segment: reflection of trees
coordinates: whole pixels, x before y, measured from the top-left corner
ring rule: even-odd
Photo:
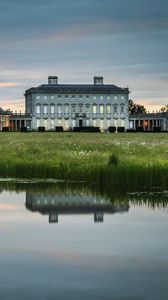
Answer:
[[[93,196],[99,199],[103,199],[115,205],[119,204],[119,205],[123,204],[127,205],[132,203],[138,205],[145,205],[149,206],[153,208],[158,207],[166,207],[168,204],[168,192],[164,191],[160,191],[158,188],[148,191],[144,190],[144,191],[128,193],[128,190],[126,186],[108,186],[104,187],[104,185],[93,185],[85,183],[73,182],[75,183],[45,183],[45,182],[41,184],[37,183],[21,183],[17,182],[17,183],[4,182],[0,184],[0,192],[4,189],[11,191],[20,192],[25,191],[30,193],[37,194],[36,193],[44,195],[44,196],[49,194],[52,195],[58,194],[63,195],[67,195],[71,194],[81,196],[79,195]]]

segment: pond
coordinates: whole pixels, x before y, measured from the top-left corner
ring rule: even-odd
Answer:
[[[168,241],[167,237],[168,221],[167,193],[138,193],[123,194],[113,191],[109,196],[100,191],[96,194],[96,187],[92,188],[76,185],[70,186],[62,184],[4,184],[0,184],[0,299],[6,300],[31,299],[74,299],[85,299],[89,300],[106,299],[162,300],[168,298],[168,287],[167,283],[168,273]]]

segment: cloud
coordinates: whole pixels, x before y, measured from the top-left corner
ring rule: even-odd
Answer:
[[[20,1],[2,0],[0,4],[0,25],[4,27],[5,22],[5,29],[1,33],[1,40],[7,41],[10,39],[14,43],[18,41],[22,41],[34,39],[46,39],[47,36],[59,35],[60,36],[71,29],[75,28],[75,31],[82,40],[82,34],[85,27],[85,34],[87,31],[88,37],[93,32],[100,35],[108,33],[112,35],[117,33],[134,32],[145,32],[158,29],[168,29],[168,20],[166,10],[168,6],[167,2],[163,0],[159,2],[152,0],[141,1],[137,0],[127,0],[123,1],[111,0],[107,0],[103,1],[97,0],[60,1],[56,0],[45,1],[31,0],[27,2]],[[106,24],[109,26],[98,26],[96,31],[95,28],[97,24]],[[90,31],[89,33],[88,27],[90,27]]]
[[[18,206],[9,204],[1,203],[0,203],[0,210],[15,210],[18,208],[16,207]]]
[[[19,86],[18,85],[18,84],[14,82],[0,82],[0,88],[13,87]]]
[[[168,77],[167,73],[168,61],[167,57],[168,49],[168,20],[167,16],[168,2],[164,0],[157,1],[153,0],[73,0],[31,0],[27,1],[19,0],[0,0],[0,35],[1,39],[0,52],[0,104],[11,101],[11,105],[24,94],[24,90],[31,86],[35,86],[46,82],[48,74],[55,74],[65,82],[92,82],[93,74],[99,74],[105,77],[106,82],[118,85],[130,85],[135,99],[141,95],[145,98],[159,95],[166,99],[168,91],[166,81]],[[149,83],[150,78],[150,85],[145,85],[145,81]]]

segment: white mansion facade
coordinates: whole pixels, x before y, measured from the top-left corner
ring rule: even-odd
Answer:
[[[76,127],[89,126],[100,127],[101,131],[107,130],[110,126],[129,128],[129,113],[128,109],[129,89],[118,87],[114,85],[103,83],[103,77],[94,77],[94,81],[93,84],[59,84],[57,76],[48,76],[48,84],[43,84],[37,87],[33,87],[25,91],[25,104],[26,114],[31,114],[32,117],[31,128],[36,130],[39,126],[44,126],[46,130],[55,130],[55,126],[63,126],[64,130]]]

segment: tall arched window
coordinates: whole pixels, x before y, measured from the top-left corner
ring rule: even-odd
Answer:
[[[125,105],[123,104],[121,104],[120,111],[121,109],[121,114],[125,113],[124,112]]]
[[[53,114],[55,113],[55,106],[56,105],[52,104],[50,106],[50,113]]]
[[[114,113],[117,113],[118,111],[118,105],[116,104],[114,104]]]
[[[43,114],[47,114],[48,112],[48,106],[49,105],[45,104],[43,106]]]
[[[64,112],[65,114],[69,114],[69,104],[65,104],[64,107]]]
[[[85,107],[87,113],[90,112],[90,104],[86,104]]]
[[[111,106],[112,105],[108,104],[106,106],[106,113],[109,114],[111,113]]]
[[[101,103],[99,107],[100,111],[100,114],[103,114],[104,112],[104,105],[102,104]]]
[[[36,114],[40,114],[41,112],[41,108],[40,104],[36,104]]]
[[[60,114],[62,113],[62,106],[63,105],[59,104],[57,106],[57,113]]]
[[[75,113],[76,111],[76,104],[73,103],[71,106],[71,113]]]
[[[83,104],[81,102],[78,107],[79,109],[79,113],[82,113],[83,111]]]
[[[97,106],[98,105],[94,104],[92,106],[92,113],[95,114],[97,113]]]

